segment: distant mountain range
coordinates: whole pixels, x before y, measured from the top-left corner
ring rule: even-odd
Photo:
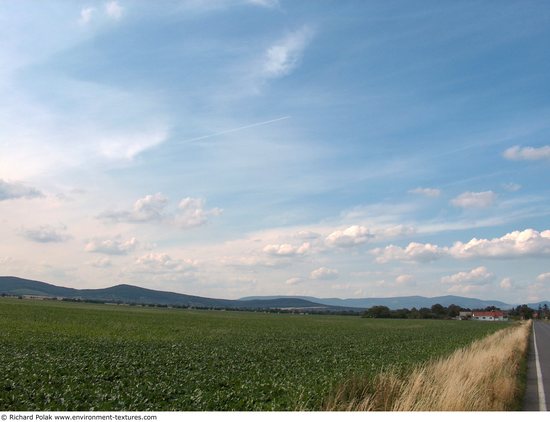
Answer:
[[[435,297],[411,296],[397,297],[375,298],[344,299],[334,298],[320,298],[305,296],[258,296],[244,297],[239,300],[243,301],[252,300],[263,300],[285,298],[293,298],[306,300],[311,302],[334,306],[358,308],[369,308],[376,305],[385,306],[391,309],[416,308],[418,309],[424,307],[429,308],[435,304],[440,304],[444,306],[448,306],[452,304],[471,309],[482,308],[493,306],[503,309],[509,309],[515,306],[500,301],[492,300],[486,300],[448,295]]]
[[[493,306],[503,309],[511,309],[514,305],[494,300],[484,300],[451,295],[434,297],[413,296],[397,297],[350,299],[328,298],[319,298],[308,296],[256,296],[244,297],[237,300],[208,298],[177,293],[153,290],[125,284],[102,289],[76,289],[57,286],[43,282],[8,276],[0,276],[0,294],[40,296],[99,301],[180,306],[204,308],[249,309],[283,309],[287,308],[326,312],[341,312],[358,311],[378,305],[386,306],[391,309],[414,308],[430,307],[435,304],[446,306],[453,304],[466,308],[475,309],[480,309]],[[526,304],[534,309],[546,305],[550,307],[550,301],[539,302]]]
[[[43,282],[8,276],[0,276],[0,294],[4,293],[9,295],[22,296],[37,296],[112,302],[181,306],[204,308],[244,309],[275,309],[296,308],[305,310],[318,311],[342,312],[351,310],[344,307],[315,303],[299,298],[281,298],[250,300],[245,301],[224,299],[215,299],[176,293],[153,290],[124,284],[102,289],[76,289],[57,286]]]

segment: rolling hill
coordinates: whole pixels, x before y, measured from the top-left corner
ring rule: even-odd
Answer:
[[[391,309],[415,308],[430,307],[435,304],[439,304],[446,306],[453,304],[466,308],[484,308],[490,306],[494,306],[503,309],[511,309],[513,305],[494,300],[483,300],[479,299],[448,295],[448,296],[429,297],[417,296],[374,298],[345,299],[333,298],[320,298],[305,296],[262,296],[242,297],[240,301],[282,298],[300,298],[311,302],[318,303],[330,306],[336,306],[356,308],[368,308],[379,305],[386,306]]]
[[[287,298],[257,299],[245,301],[224,299],[217,299],[148,289],[130,285],[124,284],[102,289],[78,289],[61,287],[39,281],[31,280],[8,276],[0,276],[0,293],[17,296],[26,295],[112,302],[181,306],[207,308],[252,309],[273,309],[292,308],[333,311],[346,311],[344,307],[315,303],[299,298]]]

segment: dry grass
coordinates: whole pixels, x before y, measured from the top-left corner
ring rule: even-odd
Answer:
[[[500,331],[455,352],[448,357],[436,360],[416,368],[406,376],[400,376],[394,371],[386,371],[379,374],[373,379],[355,378],[342,385],[325,403],[324,410],[389,411],[481,411],[492,410],[496,411],[511,410],[517,404],[519,391],[518,378],[522,362],[526,356],[531,325],[530,321]]]

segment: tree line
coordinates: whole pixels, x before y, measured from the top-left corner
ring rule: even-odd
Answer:
[[[362,317],[367,318],[382,318],[405,319],[456,319],[460,314],[460,312],[485,311],[499,311],[502,309],[492,306],[481,309],[471,309],[452,304],[447,307],[440,304],[433,304],[430,308],[424,307],[418,309],[414,307],[410,309],[406,308],[393,310],[385,306],[379,305],[369,308],[362,313]],[[509,318],[514,319],[550,318],[550,311],[547,305],[541,306],[536,310],[524,304],[506,311]]]

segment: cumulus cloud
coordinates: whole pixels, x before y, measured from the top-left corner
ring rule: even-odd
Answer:
[[[450,284],[449,292],[467,293],[478,289],[491,283],[494,278],[494,274],[488,271],[486,267],[480,266],[469,271],[461,272],[449,276],[441,277],[441,283],[446,284]]]
[[[512,278],[507,277],[505,278],[503,278],[500,282],[500,287],[505,290],[509,290],[513,287],[513,283],[511,279]]]
[[[174,220],[177,226],[181,228],[188,228],[200,226],[205,224],[210,216],[220,216],[223,210],[219,208],[215,208],[208,210],[205,209],[205,201],[200,198],[194,198],[188,197],[181,200],[178,206],[178,209],[174,216]]]
[[[480,239],[474,238],[465,243],[459,241],[454,243],[451,247],[441,247],[437,245],[412,242],[405,248],[393,245],[382,248],[374,248],[371,252],[379,263],[384,263],[392,261],[432,261],[444,257],[463,259],[485,258],[504,259],[524,257],[539,257],[550,256],[550,229],[540,232],[533,229],[528,229],[521,231],[515,231],[498,238],[488,239]]]
[[[481,239],[473,238],[468,243],[457,242],[449,249],[449,253],[454,257],[459,258],[476,258],[480,257],[489,258],[510,258],[526,256],[546,256],[550,255],[550,230],[540,232],[533,229],[527,229],[522,231],[515,231],[507,234],[499,238],[487,239]]]
[[[413,276],[408,274],[403,274],[396,277],[395,282],[398,284],[404,284],[408,283],[413,280]]]
[[[155,222],[161,222],[174,225],[180,228],[190,228],[200,226],[208,222],[209,217],[220,215],[224,211],[218,208],[209,209],[205,209],[205,201],[201,198],[194,198],[188,197],[181,200],[176,210],[171,212],[166,209],[168,204],[168,199],[160,193],[152,195],[148,195],[135,201],[132,211],[111,211],[102,213],[98,218],[113,222],[127,222],[132,223]]]
[[[100,215],[100,218],[116,222],[142,222],[157,221],[164,218],[164,210],[169,200],[159,192],[153,195],[147,195],[144,197],[139,199],[135,202],[131,211],[120,211],[106,212]]]
[[[492,205],[495,201],[497,196],[494,192],[490,191],[486,191],[482,192],[465,192],[456,197],[451,200],[451,203],[453,206],[467,209],[472,208],[486,208]]]
[[[65,233],[67,227],[63,226],[56,227],[48,225],[42,225],[35,228],[28,228],[30,229],[22,228],[19,234],[28,240],[40,243],[60,243],[68,240],[72,237]]]
[[[481,266],[471,270],[467,272],[460,272],[449,276],[445,276],[441,278],[441,282],[444,284],[473,283],[486,284],[488,280],[494,278],[494,274],[490,273],[485,266]]]
[[[132,251],[134,251],[138,245],[138,240],[134,237],[127,240],[123,240],[119,238],[111,239],[95,239],[91,240],[87,243],[85,247],[85,251],[88,252],[98,253],[110,255],[125,255]]]
[[[440,196],[441,192],[441,190],[436,188],[425,188],[419,187],[408,191],[411,193],[416,194],[428,197],[436,197]]]
[[[302,255],[306,254],[311,248],[311,245],[308,241],[299,246],[294,246],[290,244],[273,244],[267,245],[262,249],[266,254],[274,256],[287,257]]]
[[[541,147],[532,147],[528,146],[526,147],[514,146],[504,151],[503,155],[506,159],[513,160],[526,160],[530,161],[541,160],[550,160],[550,146],[546,145]]]
[[[303,52],[312,39],[313,33],[309,28],[304,27],[299,30],[291,33],[283,39],[269,48],[266,53],[263,64],[262,73],[266,78],[277,78],[285,76],[291,73],[298,65],[302,57]]]
[[[415,242],[411,242],[407,247],[403,248],[398,246],[390,245],[384,248],[376,248],[371,251],[372,254],[376,256],[376,261],[379,263],[386,263],[392,261],[408,261],[429,262],[438,259],[445,254],[445,251],[440,248],[436,245],[430,244],[423,244]]]
[[[352,247],[367,242],[369,238],[374,237],[365,226],[354,225],[349,227],[344,230],[338,230],[333,232],[326,237],[325,241],[327,245],[331,246],[348,247]]]
[[[148,253],[136,259],[134,269],[140,272],[163,274],[161,273],[188,273],[194,271],[198,265],[197,261],[186,259],[175,259],[164,253]]]
[[[114,1],[110,1],[105,4],[105,12],[108,17],[115,20],[119,20],[122,17],[124,9],[123,8],[116,0],[112,0]]]
[[[32,187],[27,186],[19,182],[11,182],[0,179],[0,201],[23,198],[27,199],[43,197],[44,195],[39,190]]]
[[[550,272],[546,272],[548,273],[543,273],[537,276],[536,280],[539,282],[545,282],[550,281]]]
[[[312,271],[310,274],[310,278],[313,280],[332,280],[338,278],[338,272],[336,269],[332,269],[325,267],[321,267]]]

